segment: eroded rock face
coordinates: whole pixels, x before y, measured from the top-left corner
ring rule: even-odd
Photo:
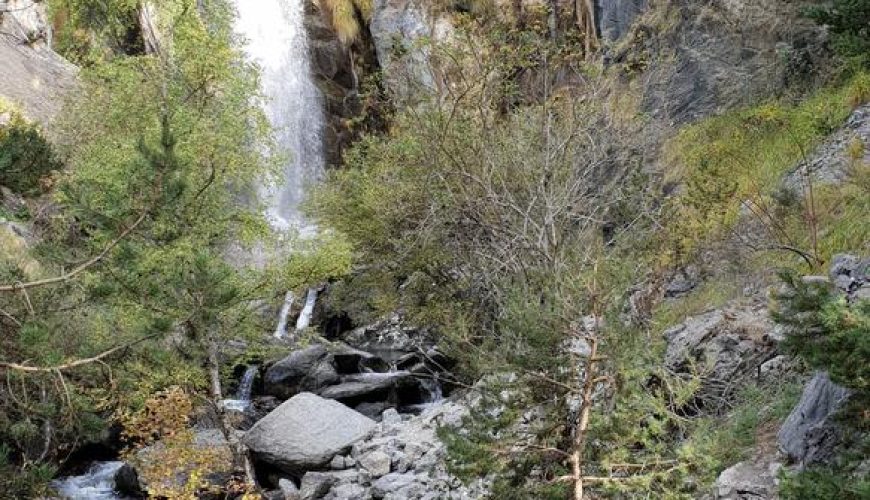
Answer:
[[[243,441],[257,459],[290,473],[323,468],[337,455],[350,448],[353,444],[369,435],[375,428],[375,422],[359,413],[335,401],[325,399],[310,393],[301,393],[288,400],[252,427],[245,435]]]
[[[667,330],[664,334],[668,343],[665,359],[665,367],[677,373],[699,373],[703,381],[700,397],[706,401],[714,402],[722,398],[727,398],[738,386],[739,379],[756,376],[759,366],[776,355],[776,342],[773,333],[775,329],[773,322],[770,318],[765,303],[743,305],[735,304],[689,318],[681,324]]]
[[[626,34],[635,20],[648,6],[648,0],[595,0],[597,26],[601,38],[610,41],[616,41]]]
[[[438,92],[438,79],[430,57],[429,42],[442,42],[448,39],[452,31],[452,24],[447,16],[434,17],[430,12],[425,1],[419,0],[375,0],[370,30],[380,67],[384,72],[387,85],[397,103],[408,104]]]
[[[823,462],[831,457],[840,441],[840,430],[832,418],[848,398],[851,391],[832,382],[826,373],[820,371],[806,385],[799,402],[783,424],[777,436],[779,448],[792,460],[802,466]]]
[[[805,174],[809,173],[816,184],[838,184],[844,182],[848,177],[851,165],[855,162],[870,163],[870,148],[865,147],[861,158],[851,158],[850,146],[857,141],[865,145],[870,144],[870,104],[866,104],[854,110],[844,125],[822,142],[809,156],[805,161],[800,162],[786,178],[784,184],[786,188],[799,192],[804,182]]]
[[[831,59],[825,31],[800,15],[798,4],[776,0],[732,0],[714,3],[685,0],[652,3],[646,12],[639,16],[606,58],[608,63],[624,64],[623,69],[638,83],[641,108],[666,126],[681,125],[779,93],[786,87],[812,88],[822,83]],[[619,9],[633,2],[607,2]],[[613,28],[619,33],[624,24],[616,21]]]

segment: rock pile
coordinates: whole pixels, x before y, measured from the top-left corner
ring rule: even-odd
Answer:
[[[270,498],[304,500],[323,499],[327,500],[406,499],[474,499],[484,497],[487,484],[483,479],[467,485],[449,473],[445,465],[446,449],[435,433],[440,426],[458,426],[468,410],[464,403],[449,401],[426,410],[419,415],[401,415],[394,408],[384,411],[381,422],[349,427],[357,429],[371,428],[371,432],[350,444],[343,442],[328,451],[343,449],[334,453],[320,454],[324,447],[317,445],[317,466],[304,471],[295,468],[295,474],[279,477],[274,482],[280,489],[269,493]],[[268,417],[281,435],[311,432],[310,427],[326,429],[319,416],[322,412],[334,411],[331,406],[340,404],[309,394],[297,396],[287,402],[282,414]],[[272,465],[281,466],[275,459],[259,452],[261,440],[274,438],[275,433],[254,427],[245,438],[258,460],[263,460]],[[362,423],[369,419],[357,413],[349,421]],[[287,404],[303,396],[306,405]],[[305,446],[282,447],[300,452]],[[357,412],[344,408],[342,415]]]

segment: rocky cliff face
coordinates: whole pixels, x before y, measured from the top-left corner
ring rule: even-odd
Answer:
[[[77,68],[50,49],[51,33],[44,3],[35,3],[28,0],[14,0],[6,3],[0,2],[0,59],[2,66],[0,73],[0,96],[20,108],[27,118],[48,126],[63,104],[65,97],[76,85]]]

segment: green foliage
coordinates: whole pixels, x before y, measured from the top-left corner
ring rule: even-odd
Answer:
[[[703,417],[688,423],[685,430],[687,436],[679,445],[679,453],[685,462],[691,465],[691,476],[699,483],[698,490],[702,491],[711,486],[721,472],[726,468],[748,458],[749,454],[759,446],[770,447],[770,442],[776,439],[775,433],[780,424],[790,412],[799,398],[802,386],[795,382],[749,385],[736,396],[733,407],[726,415]]]
[[[5,126],[0,126],[0,184],[25,195],[31,195],[36,194],[50,185],[48,178],[52,173],[60,169],[61,165],[53,150],[35,125],[28,124],[18,116],[14,116],[11,122]]]
[[[139,2],[135,0],[112,0],[95,2],[86,0],[50,0],[49,9],[56,32],[55,49],[68,59],[80,65],[93,65],[117,55],[131,54],[140,54],[145,50],[139,26]]]
[[[784,273],[782,277],[785,289],[778,297],[778,308],[774,313],[774,319],[786,327],[786,348],[806,361],[813,368],[828,371],[833,381],[866,394],[870,388],[870,369],[865,361],[870,355],[870,301],[862,300],[850,305],[843,295],[836,293],[829,284],[811,281],[806,282],[794,274]]]
[[[678,261],[689,256],[706,242],[714,241],[728,234],[735,227],[747,202],[752,205],[759,218],[778,217],[773,208],[779,204],[776,198],[784,174],[805,159],[814,146],[843,123],[853,108],[867,101],[868,97],[864,90],[870,77],[861,72],[846,84],[822,90],[816,95],[797,104],[774,102],[713,117],[683,129],[667,147],[667,156],[673,168],[666,175],[665,182],[685,183],[685,191],[676,199],[673,208],[675,215],[666,239],[671,239],[669,257]],[[784,234],[779,229],[780,220],[773,221],[771,230],[779,241],[767,242],[763,246],[777,243],[803,247],[812,251],[812,237],[806,218],[808,200],[795,200],[798,207],[791,218],[795,219]],[[825,260],[831,255],[826,252],[818,258]],[[855,245],[863,242],[851,240]],[[829,217],[835,223],[837,217]]]
[[[779,493],[780,497],[785,500],[814,500],[826,498],[835,498],[845,500],[857,500],[870,498],[870,480],[851,474],[845,473],[841,470],[821,469],[812,469],[810,470],[785,476],[780,484]]]
[[[830,6],[816,6],[806,9],[806,15],[820,24],[826,25],[832,35],[833,47],[837,53],[856,66],[870,67],[870,0],[834,0]]]

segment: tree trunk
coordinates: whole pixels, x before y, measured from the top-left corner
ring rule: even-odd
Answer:
[[[208,339],[208,367],[213,405],[218,415],[218,422],[233,456],[233,467],[235,472],[243,475],[246,483],[251,489],[256,488],[256,482],[253,467],[248,454],[248,450],[236,435],[235,431],[230,422],[225,407],[221,404],[223,399],[219,368],[218,343],[212,338]]]
[[[584,496],[584,491],[582,467],[583,454],[588,428],[597,371],[598,360],[597,355],[598,342],[594,335],[585,337],[589,344],[589,354],[585,372],[582,392],[581,409],[577,422],[570,458],[572,468],[573,496],[574,500],[582,500]]]

